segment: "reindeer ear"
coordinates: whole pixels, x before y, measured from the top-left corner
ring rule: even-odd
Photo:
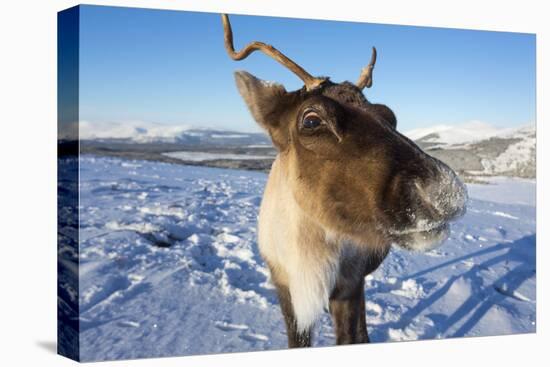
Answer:
[[[252,115],[259,125],[269,133],[273,142],[278,149],[282,150],[288,141],[288,133],[285,122],[281,121],[282,111],[281,107],[288,94],[283,86],[279,84],[267,82],[257,78],[251,74],[245,71],[237,71],[235,74],[236,85],[240,93],[248,107]]]

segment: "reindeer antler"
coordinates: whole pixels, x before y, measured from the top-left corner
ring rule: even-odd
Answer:
[[[240,51],[236,52],[233,45],[233,36],[231,26],[227,14],[222,14],[222,21],[224,29],[224,39],[225,47],[230,57],[234,60],[241,60],[249,56],[253,52],[258,50],[273,58],[281,64],[289,69],[303,81],[307,90],[312,90],[319,87],[324,82],[328,79],[324,78],[316,78],[311,75],[300,66],[291,60],[271,45],[256,41],[250,43]]]
[[[372,75],[374,67],[376,62],[377,52],[375,47],[372,47],[372,52],[371,59],[368,65],[362,69],[360,76],[357,82],[356,81],[356,86],[361,89],[364,89],[365,87],[370,88],[372,85]]]

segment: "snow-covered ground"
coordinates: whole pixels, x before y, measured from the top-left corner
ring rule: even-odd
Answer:
[[[81,356],[83,361],[277,349],[287,347],[284,324],[267,270],[258,253],[256,245],[256,219],[266,177],[264,173],[82,156],[80,171],[80,302]],[[382,266],[367,278],[366,297],[367,320],[371,341],[376,342],[535,332],[535,182],[501,178],[493,180],[493,185],[469,185],[470,199],[466,216],[453,225],[450,239],[441,247],[426,253],[412,253],[396,248],[392,250]],[[334,345],[334,337],[329,316],[325,314],[317,325],[314,335],[314,346]]]

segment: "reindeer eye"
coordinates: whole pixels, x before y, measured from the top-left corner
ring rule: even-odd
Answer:
[[[317,127],[321,125],[322,121],[320,117],[315,113],[310,112],[305,115],[302,121],[302,127],[308,129],[312,129]]]

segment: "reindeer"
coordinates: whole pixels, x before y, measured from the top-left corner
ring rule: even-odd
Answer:
[[[397,120],[391,109],[382,104],[373,104],[366,99],[361,90],[372,85],[372,75],[377,55],[374,46],[370,63],[363,69],[357,82],[334,83],[328,77],[314,77],[275,48],[262,42],[252,42],[237,53],[234,48],[232,30],[227,14],[222,14],[225,47],[231,59],[242,60],[255,51],[261,51],[289,69],[303,81],[304,87],[288,93],[282,85],[263,81],[245,71],[235,71],[236,85],[254,119],[269,135],[278,152],[270,171],[260,208],[258,238],[260,252],[271,273],[286,326],[289,347],[306,347],[311,345],[311,329],[324,310],[329,309],[334,324],[337,344],[369,343],[365,314],[364,277],[377,269],[387,255],[392,243],[410,250],[427,250],[435,247],[449,237],[449,222],[464,214],[467,195],[465,186],[448,166],[425,153],[413,142],[396,130]]]

